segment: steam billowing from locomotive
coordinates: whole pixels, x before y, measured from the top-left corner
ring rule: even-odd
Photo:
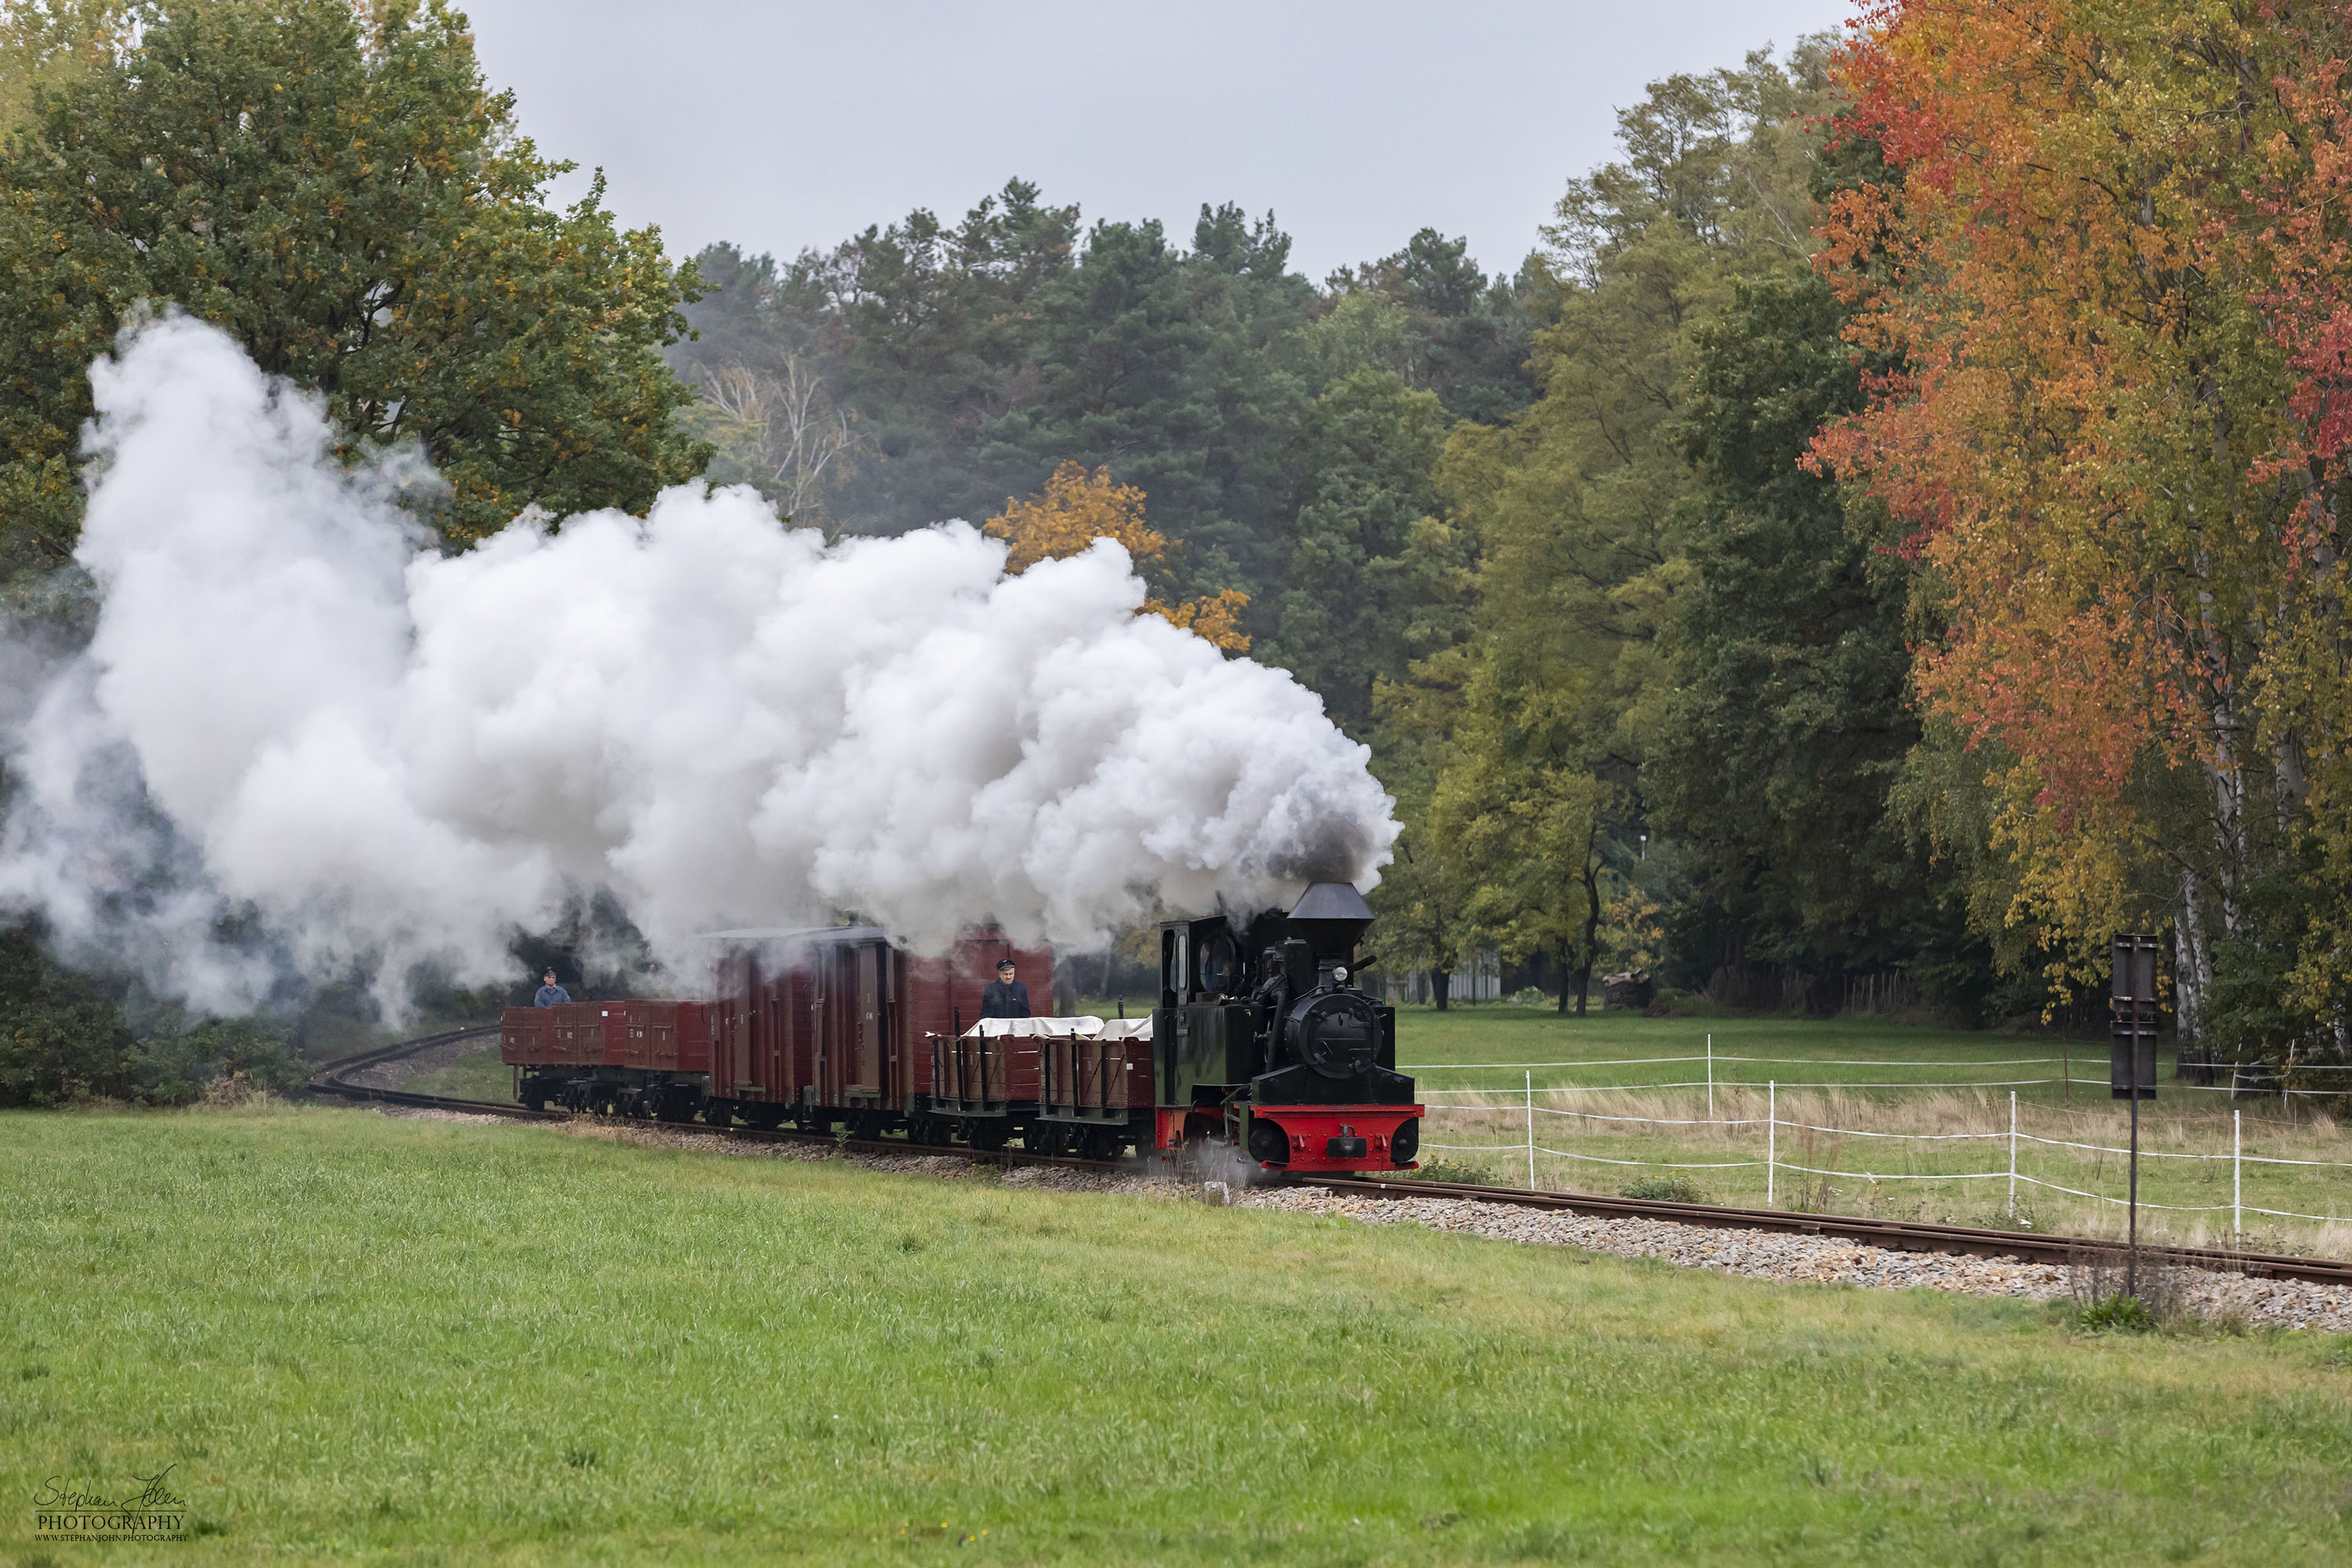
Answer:
[[[835,545],[784,529],[751,491],[669,490],[643,520],[608,511],[570,518],[557,533],[525,517],[468,553],[445,558],[393,502],[395,487],[431,478],[395,459],[348,473],[329,456],[333,435],[316,400],[266,378],[226,336],[182,317],[140,327],[93,368],[92,489],[79,557],[101,595],[87,650],[46,667],[5,722],[12,790],[0,856],[0,904],[43,912],[66,952],[136,964],[158,989],[216,1011],[252,1005],[288,968],[319,975],[369,963],[388,984],[428,958],[467,982],[500,977],[514,931],[545,928],[568,899],[601,887],[674,959],[712,923],[793,923],[851,909],[926,949],[980,919],[1079,950],[1155,909],[1188,913],[1280,905],[1313,879],[1373,883],[1398,829],[1366,759],[1297,682],[1136,611],[1145,590],[1112,543],[1004,579],[1002,547],[965,523]]]

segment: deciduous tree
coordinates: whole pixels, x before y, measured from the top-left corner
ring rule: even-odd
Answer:
[[[0,265],[11,279],[0,312],[0,528],[12,568],[52,567],[71,553],[80,509],[73,477],[77,432],[91,408],[85,372],[136,305],[173,306],[224,326],[264,368],[322,392],[354,449],[415,442],[449,482],[433,514],[453,540],[474,538],[533,503],[556,515],[603,506],[643,509],[659,488],[698,474],[706,454],[671,418],[690,396],[661,361],[694,275],[669,266],[653,230],[622,232],[603,206],[601,180],[568,210],[547,205],[545,184],[562,170],[514,132],[511,97],[487,89],[461,16],[436,0],[361,6],[341,0],[193,0],[150,8],[134,39],[43,91],[0,155]]]

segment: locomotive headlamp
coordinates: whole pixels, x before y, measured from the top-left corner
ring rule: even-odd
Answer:
[[[1345,984],[1350,975],[1348,968],[1344,966],[1339,966],[1334,969],[1334,978],[1337,983]]]

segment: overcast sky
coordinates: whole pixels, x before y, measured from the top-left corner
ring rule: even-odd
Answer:
[[[1748,49],[1839,26],[1851,0],[1464,0],[1444,5],[1371,0],[1169,0],[1151,5],[1016,0],[992,5],[749,3],[741,0],[464,0],[490,82],[517,91],[520,125],[549,154],[606,169],[612,207],[627,224],[658,223],[677,256],[720,238],[787,256],[925,206],[950,219],[1016,174],[1094,217],[1160,218],[1184,241],[1202,202],[1238,201],[1255,216],[1270,209],[1295,240],[1293,264],[1318,279],[1331,268],[1393,251],[1423,225],[1467,237],[1489,271],[1517,266],[1569,177],[1609,156],[1614,112],[1659,76],[1736,64]]]

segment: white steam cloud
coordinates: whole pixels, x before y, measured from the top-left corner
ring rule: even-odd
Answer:
[[[178,316],[136,328],[94,369],[93,483],[79,557],[101,595],[87,650],[43,668],[4,723],[13,789],[0,847],[0,905],[44,913],[66,950],[135,964],[158,989],[216,1012],[252,1006],[287,969],[319,976],[373,963],[396,1005],[401,974],[425,959],[472,983],[505,976],[516,929],[544,929],[583,890],[609,889],[666,958],[691,965],[694,932],[718,924],[802,921],[849,908],[929,948],[980,919],[1078,948],[1157,907],[1196,912],[1279,904],[1312,878],[1373,883],[1398,830],[1366,759],[1297,682],[1136,611],[1145,591],[1114,544],[1003,578],[1002,546],[964,523],[827,547],[811,531],[784,530],[752,491],[667,491],[644,521],[610,511],[571,518],[555,535],[526,518],[463,556],[443,557],[390,502],[397,464],[347,474],[327,454],[332,433],[316,400],[268,379],[222,333]]]

